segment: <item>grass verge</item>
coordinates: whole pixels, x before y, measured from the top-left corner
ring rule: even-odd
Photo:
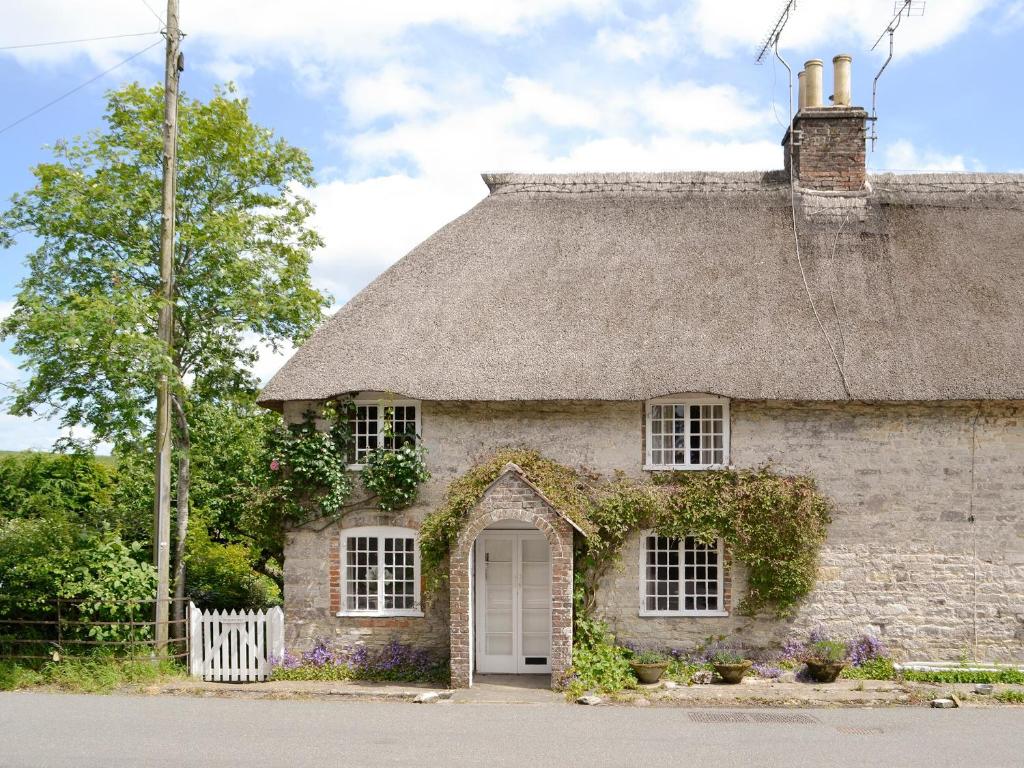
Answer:
[[[87,693],[108,693],[124,687],[150,685],[184,677],[184,668],[178,663],[171,661],[128,660],[105,656],[98,656],[90,659],[68,659],[57,662],[49,662],[37,667],[11,661],[0,661],[0,689],[5,691],[46,687],[68,692]]]

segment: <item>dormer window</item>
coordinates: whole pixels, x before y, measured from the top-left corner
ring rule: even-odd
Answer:
[[[723,397],[705,396],[676,396],[655,399],[647,402],[646,429],[647,440],[645,470],[681,470],[721,468],[729,463],[729,401]]]
[[[353,439],[349,461],[350,465],[356,468],[361,467],[367,455],[381,447],[389,451],[395,451],[407,444],[415,445],[420,431],[420,401],[402,400],[356,400],[350,424],[352,429]]]

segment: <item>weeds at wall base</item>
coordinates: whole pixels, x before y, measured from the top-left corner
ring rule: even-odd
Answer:
[[[89,659],[73,659],[44,663],[40,667],[12,661],[0,661],[0,689],[5,691],[38,688],[51,688],[63,691],[79,693],[109,693],[125,687],[152,685],[185,677],[185,669],[181,664],[173,661],[127,660],[102,655]]]

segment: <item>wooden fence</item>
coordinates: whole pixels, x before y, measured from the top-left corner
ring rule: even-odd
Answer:
[[[103,598],[69,598],[27,599],[20,595],[0,594],[0,658],[36,662],[94,658],[98,650],[122,658],[150,658],[158,654],[154,633],[155,624],[154,617],[155,600],[119,600]],[[169,621],[171,638],[167,648],[161,655],[182,659],[186,658],[185,639],[187,621]]]
[[[266,680],[269,676],[273,659],[282,659],[284,652],[284,615],[281,607],[274,607],[266,612],[202,611],[190,603],[189,610],[189,667],[191,676],[213,681],[236,682]]]

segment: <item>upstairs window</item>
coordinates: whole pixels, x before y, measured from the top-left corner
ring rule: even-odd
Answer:
[[[721,467],[728,464],[729,426],[729,404],[726,398],[703,396],[662,398],[648,402],[646,425],[647,432],[646,469],[704,469]]]
[[[357,467],[362,465],[366,456],[381,447],[390,451],[396,450],[407,444],[415,445],[420,431],[420,404],[416,401],[371,401],[357,400],[350,423],[353,435],[353,443],[349,459],[350,464]]]
[[[695,537],[676,538],[660,536],[650,532],[644,535],[640,567],[640,615],[718,616],[726,615],[723,596],[723,552],[720,538],[707,545]]]
[[[421,616],[420,599],[418,543],[415,530],[395,527],[350,528],[342,532],[342,560],[344,589],[341,614],[384,616]]]

